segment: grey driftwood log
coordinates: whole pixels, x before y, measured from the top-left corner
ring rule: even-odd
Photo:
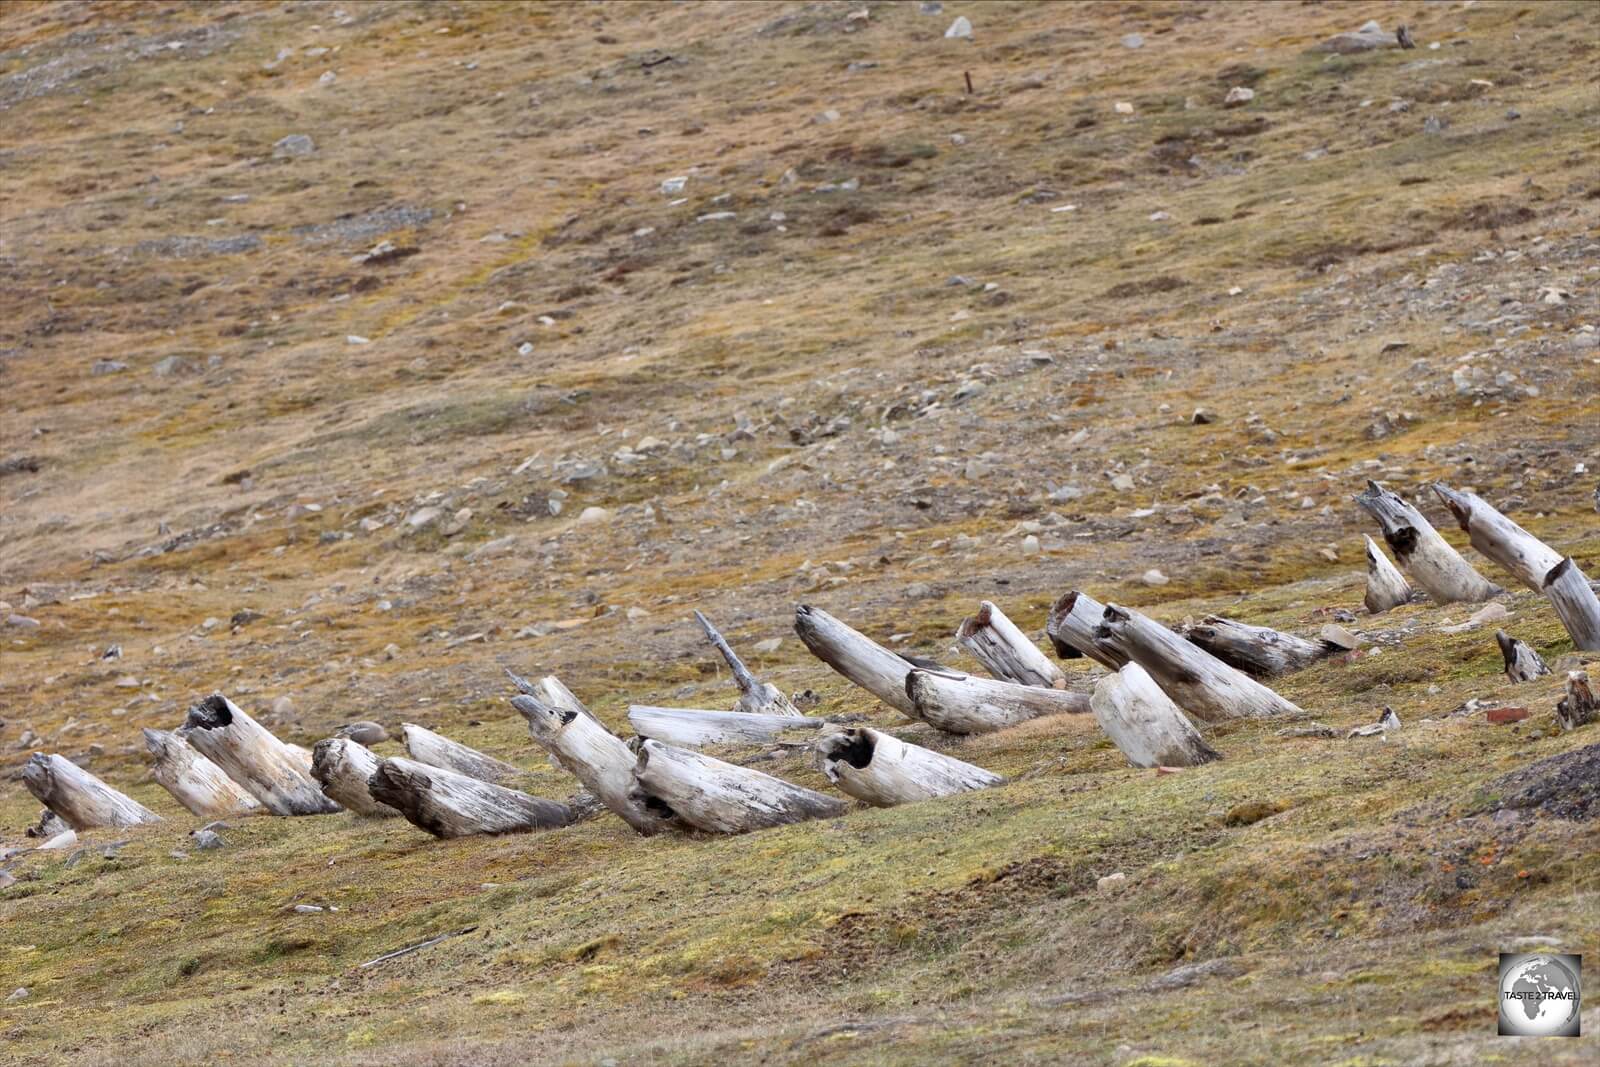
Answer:
[[[628,712],[629,722],[638,736],[681,747],[699,748],[711,745],[769,745],[785,740],[803,741],[832,726],[827,719],[799,716],[631,705]]]
[[[193,815],[208,819],[218,819],[262,813],[263,809],[259,801],[230,778],[222,768],[198,752],[177,732],[146,728],[142,732],[147,749],[153,758],[152,774],[156,781]]]
[[[1112,670],[1117,670],[1127,662],[1127,658],[1112,648],[1101,644],[1095,635],[1103,619],[1104,605],[1080,591],[1072,590],[1059,597],[1051,609],[1046,630],[1058,656],[1065,658],[1087,657]]]
[[[952,734],[978,734],[992,732],[1046,715],[1083,713],[1090,710],[1088,697],[1084,694],[1057,689],[1048,689],[939,670],[917,668],[908,672],[905,682],[906,694],[914,709],[914,717]]]
[[[1271,628],[1242,623],[1219,616],[1207,616],[1202,623],[1187,627],[1183,635],[1191,642],[1226,663],[1256,678],[1272,677],[1301,669],[1329,656],[1346,650],[1339,645],[1320,639],[1310,640]]]
[[[981,601],[978,612],[962,621],[956,632],[957,641],[979,661],[994,678],[1023,685],[1047,688],[1064,689],[1067,681],[1063,672],[992,602]]]
[[[1130,662],[1115,673],[1101,678],[1091,699],[1094,716],[1102,729],[1133,766],[1146,768],[1161,766],[1184,767],[1197,766],[1220,758],[1220,754],[1208,744],[1181,710],[1140,665]]]
[[[1555,713],[1564,730],[1571,730],[1600,720],[1600,702],[1592,691],[1586,670],[1575,670],[1567,674],[1565,695],[1557,702]]]
[[[35,752],[23,767],[24,784],[31,794],[75,831],[104,827],[124,827],[163,821],[160,817],[131,798],[107,785],[98,778],[60,755]]]
[[[751,769],[737,766],[694,752],[646,739],[640,747],[634,771],[637,792],[667,806],[692,827],[707,832],[735,834],[811,819],[835,817],[848,811],[847,803]]]
[[[1578,650],[1600,651],[1600,600],[1572,557],[1564,557],[1472,492],[1452,490],[1438,482],[1432,486],[1467,534],[1474,549],[1507,570],[1526,586],[1547,596]]]
[[[309,758],[283,742],[218,692],[190,708],[183,731],[186,740],[259,801],[269,814],[284,816],[327,814],[341,810],[339,805],[325,795],[309,773]]]
[[[800,604],[796,609],[795,630],[802,641],[814,655],[851,682],[872,693],[885,703],[912,717],[916,717],[916,710],[905,690],[906,676],[913,667],[911,662],[877,644],[820,608]]]
[[[855,727],[829,733],[812,744],[817,767],[841,791],[872,806],[887,807],[991,787],[1005,780],[983,768],[867,727]]]
[[[635,756],[625,743],[592,717],[568,708],[557,708],[525,693],[511,698],[512,705],[527,721],[531,738],[548,752],[555,764],[578,779],[592,795],[641,834],[647,836],[680,826],[673,812],[664,805],[636,796],[633,774]]]
[[[1504,661],[1504,671],[1509,680],[1515,683],[1526,682],[1550,673],[1549,669],[1536,650],[1502,630],[1498,630],[1495,636]]]
[[[1367,488],[1353,499],[1376,519],[1388,545],[1400,564],[1436,603],[1484,601],[1504,591],[1478,573],[1434,528],[1420,512],[1401,497],[1370,479]]]
[[[1403,575],[1369,536],[1363,534],[1367,564],[1367,578],[1364,605],[1371,614],[1379,614],[1410,601],[1415,594]]]
[[[1285,698],[1135,610],[1107,604],[1097,634],[1098,640],[1142,667],[1180,708],[1204,721],[1215,722],[1239,718],[1260,718],[1301,715],[1301,709]]]
[[[403,758],[382,758],[368,783],[372,798],[399,811],[409,822],[440,838],[511,833],[562,827],[573,821],[573,812],[564,804],[530,795],[457,772]]]
[[[733,710],[755,714],[784,715],[798,716],[802,714],[776,686],[762,681],[753,675],[717,629],[702,612],[695,611],[694,615],[709,641],[726,662],[740,691],[740,696]]]
[[[417,762],[449,770],[490,783],[497,784],[525,780],[528,772],[416,724],[404,723],[401,729],[402,742],[410,758]]]
[[[358,742],[344,737],[321,739],[313,748],[312,776],[319,782],[324,793],[347,809],[359,815],[373,817],[387,817],[399,815],[397,810],[374,799],[369,788],[370,779],[376,771],[380,757]]]

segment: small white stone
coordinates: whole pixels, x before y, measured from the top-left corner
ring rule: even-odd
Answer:
[[[1148,586],[1162,586],[1169,584],[1170,580],[1163,572],[1156,568],[1152,568],[1141,574],[1141,581]]]
[[[608,521],[611,517],[611,512],[605,508],[597,506],[588,506],[580,513],[576,521],[580,525],[586,525],[602,523]]]
[[[971,39],[973,35],[973,28],[971,22],[964,16],[958,16],[943,35],[948,39]]]
[[[1122,872],[1116,872],[1097,879],[1097,888],[1103,892],[1113,892],[1120,891],[1127,884],[1127,875]]]
[[[1038,555],[1041,551],[1041,544],[1039,539],[1036,535],[1029,534],[1022,539],[1021,548],[1024,555]]]
[[[1130,115],[1135,112],[1134,106],[1131,102],[1121,101],[1114,102],[1114,111],[1119,114]]]

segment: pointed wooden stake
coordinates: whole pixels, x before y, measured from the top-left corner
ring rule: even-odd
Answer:
[[[374,799],[369,788],[369,781],[377,769],[379,757],[358,742],[340,736],[319,741],[313,748],[312,775],[320,784],[325,794],[355,814],[371,817],[390,817],[400,814],[397,810]]]
[[[198,751],[220,767],[236,783],[251,793],[270,814],[285,816],[324,814],[340,811],[339,805],[326,796],[309,774],[309,760],[284,743],[218,692],[190,708],[183,731],[186,740]]]
[[[915,717],[951,734],[978,734],[992,732],[1043,716],[1059,714],[1079,714],[1090,710],[1088,697],[1080,693],[1022,685],[949,672],[918,668],[909,672],[905,681],[907,695],[915,709]]]
[[[956,633],[957,640],[997,679],[1023,685],[1059,689],[1066,688],[1066,678],[1063,672],[1053,663],[1012,622],[999,608],[989,601],[982,601],[977,613],[962,622]]]
[[[1414,594],[1405,578],[1376,544],[1370,536],[1364,535],[1365,549],[1368,568],[1364,604],[1370,614],[1379,614],[1410,601]]]
[[[735,653],[723,636],[701,612],[695,610],[694,614],[712,645],[721,655],[730,668],[741,694],[734,710],[756,714],[793,715],[798,716],[802,714],[778,688],[755,677]]]
[[[263,813],[262,804],[226,775],[223,769],[190,746],[182,736],[175,732],[145,728],[143,734],[147,749],[154,758],[153,777],[191,814],[208,820]]]
[[[1485,601],[1504,590],[1485,579],[1441,536],[1421,513],[1396,494],[1369,480],[1367,489],[1353,498],[1378,521],[1389,547],[1399,562],[1436,603]]]
[[[639,792],[665,805],[693,827],[708,832],[734,834],[811,819],[835,817],[848,811],[847,803],[751,769],[736,766],[698,753],[646,739],[641,745],[634,772]]]
[[[1219,753],[1208,744],[1181,710],[1138,663],[1129,663],[1119,671],[1100,680],[1091,701],[1096,721],[1133,766],[1146,768],[1162,766],[1181,767],[1197,766],[1221,758]]]
[[[658,804],[644,803],[634,792],[633,770],[636,760],[628,745],[604,728],[597,720],[570,709],[558,709],[527,693],[511,698],[512,705],[528,722],[530,736],[550,754],[553,762],[576,778],[610,810],[619,816],[639,833],[647,836],[680,827],[673,813]]]
[[[1003,783],[1003,778],[979,767],[864,726],[833,732],[815,741],[813,748],[819,770],[843,792],[870,805],[884,808],[984,788]]]
[[[107,785],[95,776],[60,755],[34,753],[23,767],[23,781],[30,793],[75,830],[86,830],[101,827],[124,827],[163,821],[160,817],[131,798]]]
[[[449,770],[490,783],[499,784],[525,780],[528,772],[415,724],[403,723],[401,730],[402,742],[409,756],[417,762]]]
[[[401,758],[382,758],[368,783],[370,794],[376,800],[397,809],[409,822],[438,837],[449,838],[483,834],[500,834],[561,827],[572,822],[572,813],[567,806],[446,769]]]

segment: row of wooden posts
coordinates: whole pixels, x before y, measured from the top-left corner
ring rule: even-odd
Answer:
[[[191,814],[213,819],[247,814],[401,816],[439,838],[556,828],[608,810],[645,836],[667,831],[735,833],[847,812],[849,802],[698,751],[704,747],[777,746],[807,749],[827,780],[848,797],[875,806],[892,806],[1001,784],[998,774],[876,729],[804,714],[778,689],[753,675],[712,624],[695,612],[708,638],[730,667],[741,696],[731,711],[632,706],[630,742],[611,732],[553,675],[532,682],[510,673],[513,707],[526,719],[531,737],[584,788],[562,803],[516,790],[523,770],[411,723],[401,727],[406,757],[383,757],[365,746],[387,737],[378,723],[353,723],[308,750],[283,742],[220,693],[200,701],[177,731],[144,730],[156,778]],[[1134,610],[1071,591],[1056,600],[1045,631],[1059,658],[1090,658],[1108,670],[1089,693],[1071,690],[1067,674],[989,601],[958,627],[956,639],[993,677],[982,678],[888,650],[821,609],[800,605],[794,629],[810,651],[844,677],[910,718],[957,736],[992,732],[1044,715],[1089,712],[1133,766],[1188,767],[1221,758],[1194,724],[1301,716],[1303,711],[1262,682],[1355,646],[1348,632],[1331,626],[1314,640],[1213,616],[1178,633]],[[1476,550],[1549,598],[1578,649],[1600,651],[1600,598],[1571,558],[1561,556],[1473,494],[1434,486]],[[1372,514],[1405,573],[1435,602],[1482,601],[1504,591],[1481,576],[1406,500],[1371,482],[1355,501]],[[160,821],[159,816],[60,755],[38,753],[23,770],[28,789],[74,830]],[[1369,536],[1366,606],[1374,615],[1415,598],[1411,584]],[[1600,713],[1585,672],[1573,671],[1555,714],[1567,729],[1593,722]],[[1497,636],[1510,680],[1524,681],[1549,671],[1534,649],[1500,631]]]

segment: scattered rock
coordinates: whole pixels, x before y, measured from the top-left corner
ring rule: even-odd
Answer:
[[[1142,583],[1148,586],[1162,586],[1169,584],[1170,580],[1163,572],[1155,568],[1151,568],[1143,573],[1141,576]]]
[[[973,28],[971,22],[964,16],[958,16],[946,31],[944,37],[948,39],[971,39],[973,35]]]
[[[1370,20],[1354,31],[1337,34],[1313,47],[1313,51],[1341,54],[1352,54],[1387,47],[1400,47],[1395,37],[1385,32],[1376,20]]]
[[[310,136],[302,134],[291,134],[274,143],[273,158],[290,158],[310,155],[315,149],[315,144]]]
[[[1126,887],[1128,880],[1126,873],[1120,871],[1097,878],[1097,889],[1102,892],[1117,892]]]
[[[1111,484],[1113,488],[1119,492],[1127,492],[1132,491],[1135,487],[1135,482],[1131,475],[1124,473],[1111,476]]]
[[[324,912],[326,909],[321,906],[305,904],[296,904],[291,909],[293,913],[300,914],[316,914]]]
[[[1427,135],[1437,135],[1443,133],[1450,125],[1449,119],[1441,116],[1435,116],[1429,115],[1424,122],[1422,132]]]
[[[590,506],[583,509],[575,521],[579,525],[592,525],[606,522],[611,519],[612,513],[604,507],[596,506]]]
[[[1319,638],[1328,643],[1347,650],[1353,650],[1359,647],[1360,641],[1351,631],[1340,625],[1330,623],[1323,626],[1319,632]]]
[[[6,997],[7,1002],[15,1002],[27,999],[30,995],[29,989],[25,987],[19,987]]]
[[[1509,618],[1511,614],[1504,605],[1496,601],[1492,601],[1486,604],[1471,616],[1469,622],[1479,625],[1497,622]]]
[[[35,618],[15,613],[6,615],[5,623],[8,627],[29,630],[36,630],[40,628],[40,622]]]
[[[1196,408],[1191,417],[1191,424],[1196,425],[1202,425],[1214,423],[1216,419],[1215,415],[1200,408]]]
[[[198,369],[191,361],[180,356],[175,355],[166,357],[154,364],[151,371],[158,377],[170,377],[190,375],[196,373]]]
[[[199,850],[219,850],[225,847],[225,843],[221,837],[213,831],[208,829],[202,829],[193,832],[191,836],[194,842],[194,847]]]
[[[1531,713],[1526,707],[1495,707],[1487,710],[1485,716],[1488,723],[1497,725],[1515,723],[1529,718]]]
[[[1224,107],[1233,108],[1243,106],[1254,99],[1255,93],[1253,89],[1247,87],[1237,86],[1230,89],[1224,100]]]
[[[119,373],[128,369],[128,364],[119,361],[106,359],[98,359],[91,366],[91,375],[100,376]]]
[[[271,714],[279,719],[286,719],[292,717],[295,712],[295,704],[289,696],[285,695],[275,699],[271,706]]]
[[[1132,50],[1141,49],[1144,43],[1144,38],[1139,33],[1131,33],[1123,36],[1120,42],[1124,48]]]
[[[439,521],[444,516],[444,510],[436,506],[426,506],[411,513],[405,520],[408,527],[418,530],[423,529]]]
[[[1114,102],[1114,113],[1128,115],[1134,114],[1135,110],[1134,106],[1131,102],[1121,101]]]
[[[756,642],[751,646],[754,651],[761,654],[769,654],[776,653],[781,647],[783,643],[783,638],[779,637],[775,637]]]
[[[1039,539],[1036,535],[1030,534],[1023,538],[1021,545],[1021,549],[1024,555],[1037,555],[1041,553],[1042,547]]]

